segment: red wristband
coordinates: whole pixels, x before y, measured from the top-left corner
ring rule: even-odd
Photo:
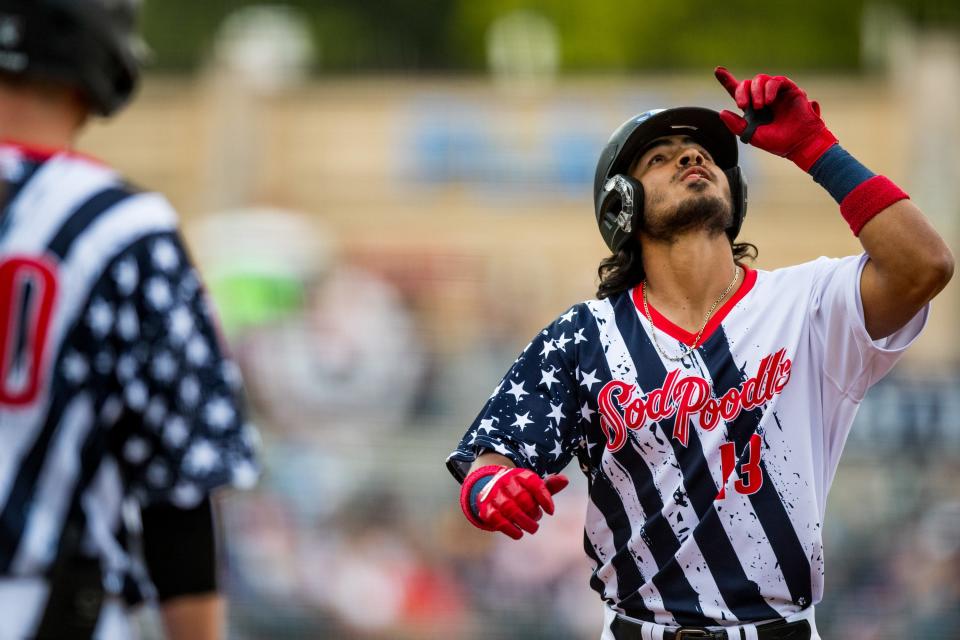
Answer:
[[[479,468],[470,473],[464,480],[461,488],[460,501],[460,505],[464,514],[470,523],[479,528],[488,531],[494,531],[495,529],[484,523],[474,514],[470,506],[470,497],[474,484],[485,477],[492,476],[506,468],[498,465],[488,465]]]
[[[840,204],[840,212],[851,228],[855,236],[859,236],[864,225],[876,215],[897,201],[910,198],[908,194],[883,175],[877,175],[860,184],[844,197]]]

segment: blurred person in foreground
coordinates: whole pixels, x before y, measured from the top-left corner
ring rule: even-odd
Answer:
[[[611,255],[600,263],[597,299],[575,305],[537,335],[517,359],[447,462],[462,484],[461,507],[472,524],[516,538],[537,531],[542,512],[553,513],[553,495],[568,483],[560,473],[575,455],[588,480],[589,494],[583,546],[594,564],[591,585],[606,602],[603,638],[758,638],[762,640],[819,638],[812,612],[823,592],[822,528],[826,497],[854,416],[868,388],[886,374],[924,327],[930,301],[950,280],[954,264],[950,250],[906,194],[887,178],[875,175],[844,150],[821,118],[819,106],[787,77],[762,75],[740,82],[721,67],[715,76],[745,114],[688,107],[644,112],[621,125],[600,155],[595,178],[595,215]],[[735,242],[746,210],[746,182],[739,170],[736,138],[792,161],[831,194],[865,252],[841,259],[824,258],[774,271],[751,270],[744,259],[757,256],[755,246]]]
[[[224,356],[204,291],[181,241],[175,212],[162,196],[136,189],[105,164],[73,151],[77,137],[91,116],[111,116],[130,98],[138,80],[141,45],[135,30],[138,3],[127,0],[0,0],[0,431],[0,616],[3,638],[128,638],[134,635],[128,606],[147,598],[158,598],[169,638],[218,638],[223,636],[223,602],[217,591],[214,523],[209,492],[220,484],[251,485],[255,479],[251,429],[243,420],[236,369]]]

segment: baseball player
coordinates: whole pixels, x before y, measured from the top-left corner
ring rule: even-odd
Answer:
[[[744,114],[690,107],[648,111],[628,120],[615,132],[599,157],[594,186],[596,220],[612,255],[601,262],[598,298],[572,306],[533,339],[504,377],[446,464],[462,485],[461,506],[471,524],[515,538],[537,531],[540,516],[553,513],[553,495],[568,483],[560,473],[575,456],[589,484],[583,544],[594,568],[589,582],[605,601],[604,639],[758,638],[762,640],[818,638],[813,611],[823,592],[822,530],[826,499],[850,425],[867,390],[891,369],[925,324],[929,301],[947,284],[954,266],[950,251],[909,197],[888,178],[874,174],[843,149],[820,117],[820,108],[788,77],[761,75],[739,82],[723,67],[715,75]],[[774,271],[753,270],[743,262],[755,249],[735,241],[746,213],[747,193],[735,138],[790,160],[827,190],[863,247],[863,254],[839,259],[824,258]]]
[[[131,0],[0,0],[0,441],[0,638],[130,638],[132,634],[125,605],[156,595],[170,638],[219,638],[222,634],[222,604],[217,592],[210,490],[225,484],[248,486],[256,479],[251,436],[240,406],[238,371],[223,355],[210,308],[179,234],[175,212],[162,196],[135,188],[105,164],[71,150],[80,129],[91,116],[111,116],[127,102],[137,84],[140,46],[135,29],[138,2]]]

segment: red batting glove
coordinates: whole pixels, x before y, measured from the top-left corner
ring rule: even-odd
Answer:
[[[766,107],[772,114],[772,121],[765,120],[745,142],[774,154],[788,158],[806,172],[824,152],[838,141],[820,117],[820,108],[817,102],[809,100],[805,92],[787,77],[759,74],[750,80],[738,81],[725,67],[717,67],[714,75],[749,118]],[[720,112],[720,117],[730,131],[739,136],[748,128],[748,120],[728,110]]]
[[[537,523],[545,511],[549,516],[555,512],[552,496],[566,487],[569,481],[564,475],[558,474],[542,479],[531,470],[490,465],[474,470],[464,481],[461,491],[461,506],[468,520],[479,528],[490,531],[500,531],[514,539],[520,539],[525,531],[532,534],[540,528]],[[478,514],[474,514],[470,504],[470,493],[477,481],[488,476],[494,476],[481,491],[477,500]]]

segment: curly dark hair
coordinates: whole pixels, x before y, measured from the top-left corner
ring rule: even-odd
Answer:
[[[596,295],[597,299],[604,299],[637,286],[644,280],[645,275],[638,245],[632,241],[628,246],[603,259],[598,268],[599,285]],[[758,248],[750,242],[732,243],[734,261],[741,266],[744,260],[754,261],[758,255]]]

